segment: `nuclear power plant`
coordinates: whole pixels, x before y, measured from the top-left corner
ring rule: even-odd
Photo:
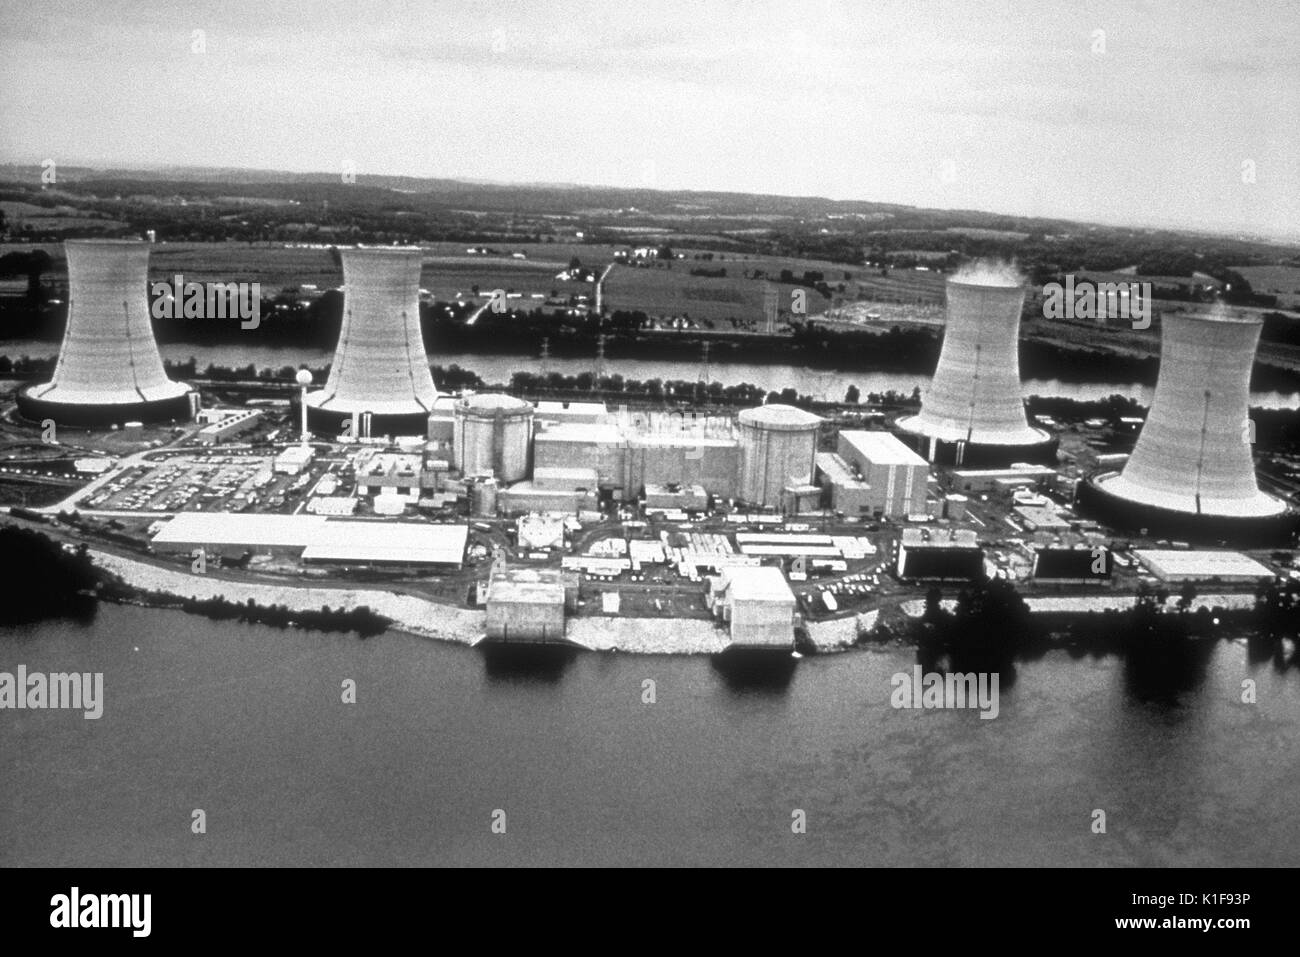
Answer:
[[[1168,314],[1162,319],[1161,362],[1152,404],[1135,446],[1122,471],[1097,473],[1079,486],[1079,505],[1112,526],[1198,541],[1248,541],[1259,544],[1285,540],[1295,527],[1295,517],[1282,501],[1260,490],[1256,479],[1249,417],[1249,384],[1256,348],[1262,328],[1262,319],[1207,315]]]
[[[321,433],[336,434],[354,421],[353,437],[364,438],[373,434],[423,435],[437,395],[423,340],[420,323],[419,284],[422,253],[419,248],[350,248],[341,252],[344,277],[344,310],[340,335],[329,377],[323,389],[306,395],[308,427]]]
[[[21,415],[38,422],[49,418],[61,425],[96,427],[121,425],[128,421],[153,422],[194,419],[200,396],[187,385],[168,379],[154,338],[147,295],[149,244],[133,240],[68,240],[64,245],[67,259],[69,294],[67,322],[52,380],[20,389],[16,397]]]
[[[997,467],[1023,462],[1053,463],[1057,445],[1053,435],[1029,425],[1021,393],[1018,340],[1025,287],[1015,280],[998,274],[965,279],[955,278],[947,281],[947,322],[939,360],[931,383],[923,395],[920,414],[897,420],[896,427],[928,461],[938,464]]]

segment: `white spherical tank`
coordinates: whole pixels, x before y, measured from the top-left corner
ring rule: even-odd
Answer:
[[[482,394],[463,397],[454,406],[453,450],[455,467],[464,475],[492,474],[501,482],[515,482],[527,478],[529,450],[532,437],[533,407],[523,400],[501,394]]]
[[[419,248],[393,247],[342,250],[344,281],[344,311],[340,335],[329,377],[323,389],[307,395],[309,421],[313,429],[336,427],[354,413],[371,413],[375,431],[425,434],[428,416],[437,396],[420,327],[419,284],[422,252]]]
[[[737,417],[740,445],[740,471],[739,498],[746,503],[763,506],[781,506],[784,489],[790,484],[809,484],[813,479],[819,427],[823,419],[813,414],[784,404],[771,404],[741,411]]]
[[[190,386],[168,379],[153,334],[146,290],[150,244],[133,240],[71,240],[64,243],[67,258],[69,298],[67,323],[52,380],[21,390],[18,402],[21,412],[31,419],[53,418],[56,422],[81,425],[118,424],[129,419],[148,421],[190,418]]]

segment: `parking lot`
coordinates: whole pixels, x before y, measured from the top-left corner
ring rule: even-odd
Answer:
[[[77,503],[81,508],[125,512],[165,512],[198,511],[239,512],[253,510],[264,512],[292,513],[300,507],[306,495],[324,473],[336,466],[328,462],[315,462],[299,476],[274,472],[271,457],[263,455],[229,453],[202,457],[177,457],[134,467],[101,486],[91,495]]]

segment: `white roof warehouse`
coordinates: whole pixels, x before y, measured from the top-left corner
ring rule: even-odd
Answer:
[[[273,515],[184,512],[167,522],[152,539],[154,549],[161,552],[187,552],[200,547],[215,554],[229,554],[247,551],[297,556],[306,562],[372,564],[461,566],[467,541],[467,526],[416,522],[337,520],[318,515]]]

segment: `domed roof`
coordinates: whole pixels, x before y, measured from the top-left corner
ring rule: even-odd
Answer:
[[[741,424],[761,428],[777,430],[801,430],[815,428],[823,421],[820,417],[795,407],[783,404],[769,404],[744,410],[739,413],[738,419]]]

